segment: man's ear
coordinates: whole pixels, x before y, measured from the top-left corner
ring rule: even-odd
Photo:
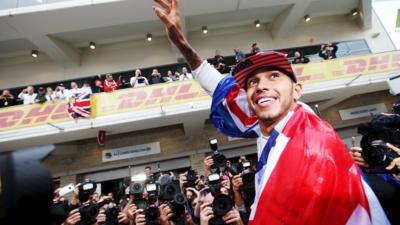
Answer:
[[[302,84],[298,83],[295,83],[294,86],[294,92],[293,96],[296,101],[300,99],[302,95]]]

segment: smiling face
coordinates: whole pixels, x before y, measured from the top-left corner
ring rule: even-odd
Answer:
[[[247,78],[246,85],[247,98],[250,107],[258,118],[260,123],[261,132],[268,137],[274,127],[287,115],[289,111],[294,110],[297,104],[296,101],[301,97],[302,89],[301,85],[292,81],[290,77],[283,73],[275,70],[269,71],[265,69],[259,69],[254,72]]]

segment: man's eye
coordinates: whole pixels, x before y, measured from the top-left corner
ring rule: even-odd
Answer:
[[[250,80],[249,82],[249,86],[253,86],[257,85],[257,81],[255,80]]]
[[[278,78],[279,76],[279,74],[277,73],[272,73],[271,76],[273,78]]]

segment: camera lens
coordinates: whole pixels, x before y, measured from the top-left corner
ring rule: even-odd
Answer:
[[[135,203],[135,204],[138,208],[139,209],[146,209],[148,206],[148,204],[146,200],[144,199],[138,199],[140,200],[136,200]]]
[[[146,210],[146,215],[145,213],[146,219],[146,220],[150,221],[154,221],[158,219],[157,218],[161,215],[160,214],[158,207],[152,206],[150,207]]]
[[[218,216],[223,216],[233,208],[234,204],[233,200],[229,197],[227,195],[221,194],[222,195],[218,195],[214,200],[212,204],[212,207],[215,215]]]
[[[176,194],[174,197],[174,201],[178,204],[184,204],[186,199],[185,198],[183,194],[179,193],[180,194]]]

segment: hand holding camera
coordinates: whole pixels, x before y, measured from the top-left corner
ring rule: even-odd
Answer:
[[[75,209],[71,211],[68,216],[64,223],[64,225],[74,225],[81,220],[81,215],[80,217],[79,209]]]
[[[99,213],[96,218],[97,224],[101,224],[105,222],[107,217],[104,210],[100,210]]]
[[[241,219],[240,214],[238,210],[234,208],[232,208],[229,212],[225,214],[222,218],[225,222],[226,224],[230,224],[241,225],[243,224]]]
[[[200,225],[208,225],[210,220],[210,219],[214,218],[214,215],[213,210],[208,203],[203,203],[200,207]]]
[[[352,137],[352,146],[350,150],[350,151],[351,156],[353,159],[357,164],[358,165],[365,168],[369,167],[369,166],[362,157],[362,151],[361,147],[356,146],[355,141],[355,137]]]
[[[213,166],[214,162],[212,158],[212,156],[207,156],[204,160],[204,165],[205,175],[207,176],[211,174],[211,167]]]
[[[170,225],[171,223],[171,221],[170,221],[174,214],[168,205],[164,203],[159,206],[160,212],[160,221],[161,225]]]
[[[146,220],[144,212],[144,209],[139,209],[138,208],[136,217],[135,222],[135,224],[138,225],[146,225]]]
[[[393,159],[389,166],[386,167],[387,170],[393,170],[395,167],[396,166],[399,171],[400,169],[400,157]],[[398,148],[393,145],[389,143],[387,143],[387,147],[388,147],[394,151],[400,156],[400,148]]]

